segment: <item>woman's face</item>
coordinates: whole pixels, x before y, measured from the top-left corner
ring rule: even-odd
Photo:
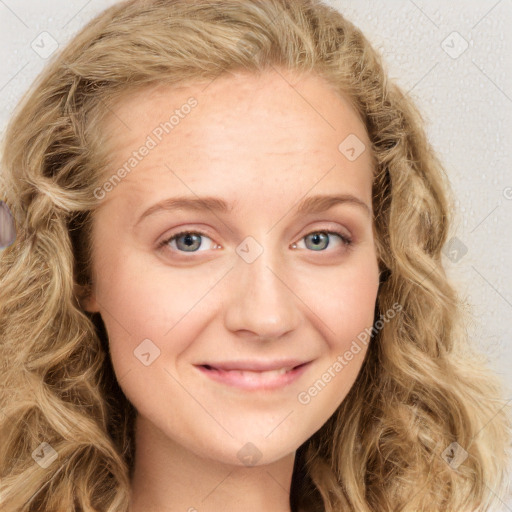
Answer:
[[[93,292],[85,308],[100,313],[107,329],[113,365],[119,384],[146,426],[197,455],[232,464],[266,464],[290,454],[325,423],[347,395],[362,365],[367,346],[353,343],[359,334],[372,326],[379,279],[372,225],[372,159],[365,127],[345,101],[316,76],[299,77],[282,71],[254,75],[241,73],[221,76],[212,82],[181,88],[155,87],[122,98],[103,127],[104,143],[111,151],[112,167],[96,192],[102,203],[93,220]],[[305,364],[301,369],[282,374],[268,371]],[[318,198],[340,196],[340,200]]]

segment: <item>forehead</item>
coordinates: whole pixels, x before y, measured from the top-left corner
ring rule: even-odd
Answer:
[[[293,178],[305,184],[328,174],[322,185],[330,189],[340,176],[355,187],[364,188],[366,195],[373,175],[374,162],[365,126],[347,98],[320,76],[313,74],[298,74],[280,70],[265,72],[259,75],[244,72],[227,74],[208,82],[194,82],[178,86],[156,84],[130,93],[117,100],[101,129],[111,163],[110,172],[122,165],[151,139],[155,146],[123,179],[123,190],[141,197],[163,187],[172,170],[177,174],[184,173],[187,185],[201,187],[203,183],[224,190],[226,179],[233,187],[242,177],[245,185],[252,179],[255,185],[263,180],[277,185]],[[367,149],[355,160],[346,157],[347,140]],[[334,165],[338,172],[327,173]],[[119,186],[111,195],[119,193]]]
[[[294,128],[305,133],[323,131],[338,131],[341,122],[345,130],[354,129],[362,138],[366,137],[366,128],[350,103],[350,98],[336,89],[331,83],[315,73],[301,73],[280,69],[264,71],[259,74],[242,71],[226,73],[212,80],[204,81],[190,81],[184,84],[172,85],[157,83],[125,93],[115,99],[102,123],[105,140],[112,142],[113,149],[137,144],[142,133],[151,133],[155,127],[155,121],[168,121],[172,114],[185,105],[191,97],[199,104],[187,121],[175,127],[173,135],[185,136],[200,125],[215,120],[216,124],[208,132],[225,128],[228,122],[239,121],[241,127],[244,118],[250,116],[251,120],[266,123],[266,129],[281,125],[290,127],[289,123],[301,118],[304,122]],[[269,130],[262,130],[262,125],[255,125],[263,136]],[[244,123],[245,134],[250,128],[250,123]]]

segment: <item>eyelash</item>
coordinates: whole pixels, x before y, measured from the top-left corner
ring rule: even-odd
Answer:
[[[353,239],[340,232],[326,229],[319,229],[310,232],[300,239],[301,240],[312,234],[321,233],[325,233],[329,235],[337,235],[341,240],[344,246],[351,250],[353,243]],[[209,235],[199,230],[185,230],[172,235],[159,243],[158,245],[158,249],[165,249],[168,244],[172,241],[184,235],[193,234],[199,235],[204,237],[211,238]],[[185,251],[177,251],[183,254],[187,254]],[[194,251],[188,254],[193,254],[198,251]],[[318,252],[326,252],[325,250]]]

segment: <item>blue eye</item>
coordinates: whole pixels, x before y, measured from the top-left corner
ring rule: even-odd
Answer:
[[[213,243],[210,237],[201,231],[182,231],[160,242],[158,247],[162,248],[166,247],[171,248],[180,252],[186,252],[190,253],[201,252],[197,250],[202,247],[201,238],[206,238]],[[341,233],[336,231],[322,230],[318,230],[310,233],[301,239],[312,242],[307,248],[311,248],[314,252],[324,252],[327,247],[331,246],[329,236],[334,235],[340,239],[343,246],[349,247],[353,244],[352,239]],[[215,246],[208,249],[218,248],[218,244],[213,244]],[[293,244],[293,248],[297,248],[297,244]],[[174,248],[170,245],[174,243]],[[319,248],[314,246],[320,246]]]
[[[211,240],[205,233],[199,232],[188,231],[184,231],[174,235],[160,243],[159,247],[167,246],[172,242],[176,242],[176,246],[180,245],[184,250],[184,252],[198,252],[197,249],[202,245],[200,239],[202,236]],[[183,243],[179,242],[182,238]]]
[[[346,246],[350,246],[352,244],[352,240],[345,235],[341,233],[333,231],[315,231],[305,236],[303,239],[307,241],[311,241],[313,245],[312,250],[316,251],[320,250],[321,251],[331,245],[329,238],[330,235],[334,235],[341,239],[342,243]],[[320,245],[320,248],[318,249],[313,246]]]

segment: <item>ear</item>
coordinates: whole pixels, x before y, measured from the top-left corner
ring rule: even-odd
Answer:
[[[99,309],[96,301],[94,297],[94,295],[90,295],[81,301],[83,309],[91,313],[99,312]]]
[[[86,311],[92,313],[99,312],[99,308],[93,291],[90,285],[81,285],[75,284],[75,293],[81,307]]]

